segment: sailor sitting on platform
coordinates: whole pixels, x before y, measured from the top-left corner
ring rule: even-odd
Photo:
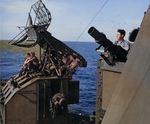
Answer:
[[[39,61],[37,57],[36,57],[34,52],[31,52],[31,59],[30,59],[27,61],[28,65],[28,70],[31,70],[33,72],[37,71],[39,65]]]
[[[23,67],[20,71],[19,73],[19,77],[25,74],[27,70],[28,66],[28,62],[31,58],[31,54],[29,53],[27,53],[26,56],[27,57],[23,65]]]

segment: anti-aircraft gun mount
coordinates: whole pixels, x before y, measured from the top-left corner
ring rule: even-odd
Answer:
[[[79,103],[79,81],[75,81],[71,80],[73,75],[78,67],[86,67],[87,63],[85,59],[78,53],[70,48],[62,42],[51,35],[47,30],[51,22],[51,14],[42,1],[43,0],[39,0],[34,4],[31,7],[27,21],[26,26],[18,28],[22,31],[18,35],[9,42],[9,44],[14,45],[21,47],[27,47],[27,48],[35,46],[37,43],[40,47],[40,62],[41,68],[36,72],[30,73],[27,75],[24,74],[21,76],[18,74],[10,78],[5,85],[1,90],[0,101],[1,101],[0,108],[0,112],[2,116],[3,124],[10,124],[36,123],[41,124],[45,123],[46,124],[50,122],[56,124],[60,124],[60,122],[64,122],[64,124],[68,124],[67,117],[67,112],[66,112],[55,119],[52,119],[49,109],[49,101],[56,93],[60,93],[64,94],[69,104]]]
[[[82,67],[86,67],[87,65],[87,63],[85,59],[79,54],[67,46],[65,44],[54,37],[47,31],[48,26],[49,27],[51,20],[51,15],[50,13],[41,0],[39,0],[39,1],[32,5],[30,10],[29,15],[26,26],[24,27],[20,27],[20,29],[24,28],[23,29],[16,37],[9,42],[9,44],[24,47],[32,47],[36,45],[37,43],[44,51],[44,52],[41,56],[40,54],[40,59],[43,66],[42,70],[46,72],[47,72],[48,76],[50,73],[50,68],[51,64],[55,65],[54,69],[55,68],[57,75],[58,76],[68,75],[68,72],[70,72],[70,76],[72,75],[71,73],[74,73],[77,66]],[[34,22],[33,24],[32,16],[33,17],[35,17]],[[63,66],[61,69],[61,65],[67,65],[65,66],[67,67]],[[46,67],[47,63],[49,67]],[[64,70],[69,70],[65,72],[64,71]],[[63,62],[67,60],[67,64],[66,62]],[[62,68],[66,68],[65,69],[62,70]],[[58,61],[59,59],[59,63]]]

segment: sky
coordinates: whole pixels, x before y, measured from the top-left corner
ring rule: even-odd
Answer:
[[[139,28],[144,16],[144,12],[146,12],[150,4],[150,0],[42,0],[45,5],[50,12],[52,16],[52,20],[48,30],[53,36],[62,41],[89,41],[94,42],[94,39],[87,33],[89,28],[93,26],[98,30],[106,35],[108,39],[112,41],[116,41],[116,35],[117,29],[124,29],[126,32],[125,40],[128,40],[129,33],[135,28]],[[31,5],[38,1],[36,0],[0,0],[0,40],[11,40],[20,32],[17,26],[25,26],[26,24]],[[107,2],[103,8],[102,7],[106,1]],[[101,11],[98,13],[99,9]]]

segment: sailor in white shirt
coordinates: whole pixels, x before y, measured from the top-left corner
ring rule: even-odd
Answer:
[[[130,45],[130,43],[129,42],[124,40],[124,37],[126,33],[123,29],[118,29],[116,37],[117,39],[118,40],[114,42],[115,45],[119,45],[120,46],[127,51],[129,51]]]

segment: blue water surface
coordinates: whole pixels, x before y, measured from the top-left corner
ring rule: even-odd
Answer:
[[[25,59],[26,59],[26,58],[25,54],[27,53],[22,54],[24,53],[16,53],[5,50],[2,50],[1,52],[0,67],[1,71],[0,72],[1,72],[0,77],[2,79],[8,79],[14,75],[18,74],[22,67]]]
[[[88,116],[92,114],[95,109],[96,90],[96,79],[97,63],[97,59],[99,59],[100,58],[99,53],[98,54],[95,50],[98,46],[99,45],[93,42],[65,42],[65,44],[83,56],[87,62],[87,67],[85,68],[79,68],[73,76],[73,79],[76,79],[80,81],[80,86],[79,93],[80,91],[79,98],[79,103],[77,104],[73,104],[69,105],[68,110],[71,113],[87,115]],[[3,79],[8,79],[12,76],[18,74],[22,67],[23,63],[25,59],[25,54],[27,53],[15,53],[4,50],[2,50],[1,53],[0,65],[1,73],[0,78]]]

